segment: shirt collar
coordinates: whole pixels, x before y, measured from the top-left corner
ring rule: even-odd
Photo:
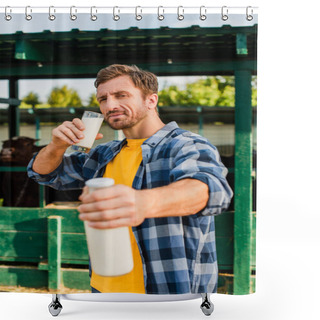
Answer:
[[[144,142],[143,145],[149,145],[150,147],[154,147],[162,141],[169,133],[178,128],[179,128],[176,122],[174,121],[172,121],[159,130]]]

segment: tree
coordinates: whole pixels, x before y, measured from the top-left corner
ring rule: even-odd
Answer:
[[[182,90],[173,85],[163,89],[159,93],[159,106],[233,106],[235,105],[235,90],[234,77],[230,76],[218,76],[212,77],[213,76],[204,78],[191,83],[186,84],[186,88]],[[252,85],[252,105],[256,106],[256,78],[253,78]]]
[[[176,86],[174,85],[168,86],[170,87],[165,88],[159,92],[159,101],[158,105],[161,107],[162,106],[170,106],[183,105],[183,102],[182,102],[186,95],[185,91],[181,90]]]
[[[25,104],[34,106],[41,103],[39,99],[39,95],[31,91],[31,92],[28,93],[22,100]]]
[[[99,107],[99,104],[97,100],[96,95],[95,93],[92,93],[89,97],[88,107],[92,107],[95,106]]]
[[[257,106],[257,76],[253,76],[252,79],[252,106]]]
[[[180,90],[177,86],[170,86],[159,92],[160,107],[164,105],[171,106],[234,106],[234,81],[232,77],[226,77],[218,76],[216,77],[208,77],[204,79],[200,79],[192,83],[186,84],[186,88],[184,90]]]
[[[81,99],[78,94],[74,89],[70,89],[65,85],[60,88],[59,87],[55,87],[51,92],[48,98],[48,104],[50,104],[52,108],[53,107],[81,107],[82,103]]]

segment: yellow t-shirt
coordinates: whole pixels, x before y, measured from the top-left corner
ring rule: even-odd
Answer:
[[[103,293],[114,292],[146,293],[145,292],[142,261],[136,240],[131,228],[129,227],[130,236],[132,249],[134,266],[132,271],[129,273],[121,276],[107,277],[100,276],[94,273],[92,269],[91,286]],[[104,176],[115,180],[115,184],[123,184],[131,187],[137,171],[142,160],[142,152],[141,145],[147,139],[127,139],[127,145],[125,145],[119,153],[107,166]]]

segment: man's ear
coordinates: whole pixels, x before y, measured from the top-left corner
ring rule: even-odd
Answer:
[[[146,100],[148,109],[151,110],[156,108],[157,107],[158,99],[158,95],[156,94],[149,94],[151,95],[147,96]]]

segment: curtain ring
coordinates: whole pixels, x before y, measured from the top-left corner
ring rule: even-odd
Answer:
[[[28,9],[30,9],[30,13],[32,13],[32,10],[30,6],[27,6],[25,9],[25,18],[28,22],[29,21],[33,18],[32,17],[28,12]]]
[[[164,16],[164,11],[163,6],[159,6],[158,9],[158,20],[162,21],[162,19],[163,21],[165,17]],[[162,13],[160,15],[160,7],[162,9]]]
[[[207,9],[204,7],[206,6],[201,6],[200,9],[200,20],[204,21],[205,19],[206,21],[207,15],[206,17]]]
[[[184,11],[183,6],[179,6],[178,9],[178,20],[182,21],[184,18]]]
[[[8,14],[8,10],[9,12],[8,8],[10,8],[10,6],[6,6],[5,9],[5,20],[10,21],[12,18],[12,16]],[[10,9],[10,14],[12,11],[12,9]]]
[[[252,21],[253,19],[253,10],[251,6],[248,6],[246,9],[246,17],[247,21]],[[251,9],[251,13],[249,15],[249,8]]]
[[[75,13],[77,13],[77,10],[75,6],[71,6],[70,9],[70,18],[73,22],[74,21],[77,19],[77,15]],[[74,12],[73,14],[73,8],[74,10],[75,14]]]
[[[95,6],[91,7],[90,13],[92,22],[93,21],[96,21],[98,17],[96,16],[98,15],[93,14],[93,8],[96,8]],[[97,8],[95,11],[95,13],[97,13]]]
[[[228,10],[227,6],[223,6],[221,10],[221,19],[224,21],[228,20]]]
[[[140,21],[142,18],[142,10],[140,6],[137,6],[135,9],[136,20]],[[138,14],[138,7],[140,11],[140,14]]]
[[[56,18],[56,16],[52,14],[52,10],[55,14],[56,10],[55,11],[54,6],[50,6],[49,9],[49,20],[54,21]]]
[[[113,20],[117,21],[120,19],[119,12],[120,14],[120,9],[119,11],[118,6],[115,6],[113,9]],[[117,9],[118,10],[118,14],[115,14],[115,10]]]

